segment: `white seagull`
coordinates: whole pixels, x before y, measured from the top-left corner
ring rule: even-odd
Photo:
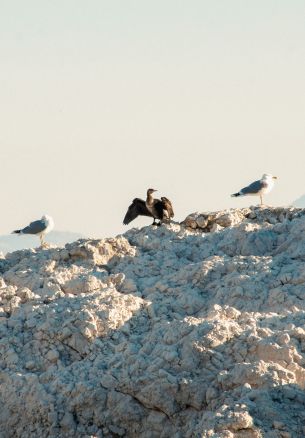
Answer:
[[[262,198],[264,194],[268,194],[272,189],[274,185],[274,180],[278,178],[277,177],[270,174],[263,174],[262,178],[259,180],[255,181],[249,185],[243,188],[238,192],[231,195],[233,197],[243,196],[248,195],[256,196],[259,195],[260,197],[261,205],[263,205],[263,198]]]
[[[54,223],[53,218],[47,215],[43,215],[41,219],[30,223],[30,224],[22,229],[19,229],[12,232],[12,233],[21,234],[28,234],[35,235],[39,236],[41,244],[41,247],[46,247],[47,243],[43,240],[45,235],[51,231],[54,227]]]

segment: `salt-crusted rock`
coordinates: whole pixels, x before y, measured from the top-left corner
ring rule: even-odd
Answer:
[[[305,433],[305,288],[305,210],[290,208],[252,208],[190,214],[183,223],[129,230],[121,237],[98,240],[80,240],[63,248],[16,251],[0,261],[0,437],[111,437],[168,438],[218,437],[222,438],[303,437]]]
[[[214,231],[218,226],[224,228],[232,226],[238,224],[245,219],[245,218],[249,213],[250,209],[236,210],[233,209],[225,211],[219,212],[199,213],[197,212],[190,215],[186,218],[182,224],[193,229],[200,229],[206,232]]]
[[[291,220],[303,216],[305,213],[303,209],[295,208],[286,208],[280,207],[271,209],[267,208],[249,207],[251,208],[237,209],[232,209],[224,211],[201,213],[198,212],[190,214],[182,223],[187,227],[194,229],[200,229],[205,232],[209,232],[215,228],[215,224],[225,228],[239,224],[246,219],[254,220],[257,222],[264,222],[272,224],[282,223],[286,220]]]

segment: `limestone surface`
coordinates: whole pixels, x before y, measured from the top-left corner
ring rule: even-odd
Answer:
[[[195,213],[188,216],[183,223],[129,230],[124,235],[102,240],[79,240],[62,248],[22,250],[11,253],[0,259],[0,438],[138,437],[143,438],[250,438],[305,437],[305,210],[294,208],[250,208],[217,212]]]

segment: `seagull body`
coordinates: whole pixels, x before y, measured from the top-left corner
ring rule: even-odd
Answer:
[[[41,246],[46,246],[46,243],[44,241],[44,236],[51,231],[54,227],[54,222],[52,218],[53,217],[47,216],[49,215],[45,215],[39,220],[37,220],[32,222],[27,226],[22,229],[16,230],[11,233],[21,234],[25,234],[36,235],[40,238]]]
[[[129,207],[123,221],[123,224],[127,225],[138,216],[141,215],[151,217],[154,219],[153,224],[154,225],[160,225],[162,221],[169,221],[174,215],[174,214],[171,202],[166,198],[162,196],[161,200],[153,198],[152,193],[157,190],[151,189],[147,189],[147,197],[145,201],[139,198],[135,198],[132,203]],[[156,218],[160,221],[158,224],[156,222]]]
[[[263,205],[263,195],[268,194],[272,189],[274,185],[274,180],[278,178],[269,174],[263,174],[262,178],[259,180],[255,181],[248,186],[247,186],[243,188],[238,192],[231,195],[233,197],[244,196],[248,195],[253,196],[258,196],[260,197],[261,205]]]

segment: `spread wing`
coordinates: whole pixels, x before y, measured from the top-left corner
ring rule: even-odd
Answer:
[[[267,183],[263,181],[259,180],[257,180],[248,186],[241,189],[240,192],[241,193],[245,195],[250,194],[259,194],[261,190],[265,187],[266,187]]]
[[[169,218],[173,218],[174,217],[174,213],[173,208],[171,202],[168,198],[164,197],[161,197],[161,199],[163,203],[163,207],[167,212]]]
[[[123,224],[126,225],[133,221],[136,217],[140,215],[152,217],[152,215],[148,210],[145,203],[146,202],[141,199],[137,198],[135,198],[132,203],[129,207],[123,221]]]

